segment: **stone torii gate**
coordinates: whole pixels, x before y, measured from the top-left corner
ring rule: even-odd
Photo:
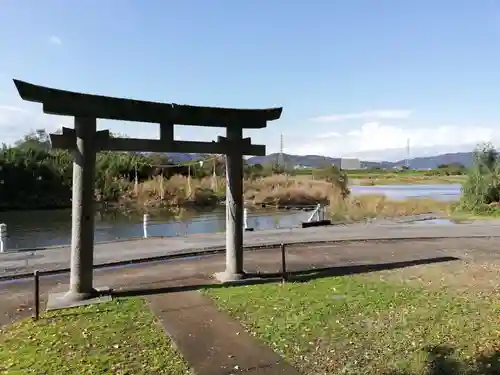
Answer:
[[[243,261],[243,155],[265,156],[265,145],[253,145],[250,138],[242,138],[242,132],[244,128],[254,129],[267,127],[267,121],[279,119],[283,108],[259,109],[238,109],[194,106],[151,102],[73,92],[40,86],[13,79],[20,97],[24,100],[43,104],[43,113],[74,117],[74,129],[62,128],[62,134],[50,134],[52,147],[71,150],[74,156],[73,171],[71,253],[70,270],[70,283],[68,292],[58,296],[54,304],[58,307],[67,307],[83,304],[99,295],[93,284],[94,222],[94,182],[96,153],[102,150],[148,152],[168,152],[222,154],[227,155],[226,170],[227,187],[226,194],[226,270],[215,275],[222,283],[244,278]],[[96,131],[97,118],[104,119],[155,123],[159,123],[159,139],[111,138],[108,130]],[[218,137],[217,141],[208,142],[180,141],[174,140],[174,124],[226,128],[226,137]]]

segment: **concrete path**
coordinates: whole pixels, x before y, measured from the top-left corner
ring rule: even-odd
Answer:
[[[429,225],[410,223],[401,223],[385,221],[375,222],[368,224],[357,224],[342,226],[338,226],[268,230],[244,233],[244,243],[246,247],[263,247],[276,245],[282,242],[289,244],[301,244],[315,242],[400,239],[451,238],[500,237],[500,223],[491,221],[479,221],[467,224],[449,225]],[[225,233],[216,233],[182,237],[173,237],[142,239],[96,244],[94,259],[95,264],[104,264],[123,261],[131,261],[145,258],[187,253],[199,253],[209,250],[223,250],[225,246]],[[34,269],[43,270],[49,270],[69,267],[70,247],[59,247],[32,251],[11,252],[0,254],[0,278],[33,271]]]
[[[299,375],[299,373],[279,355],[245,331],[242,325],[232,319],[224,313],[219,311],[212,301],[197,291],[186,291],[185,292],[158,294],[148,298],[153,311],[159,319],[168,335],[174,342],[177,348],[197,375],[253,374],[266,375]]]

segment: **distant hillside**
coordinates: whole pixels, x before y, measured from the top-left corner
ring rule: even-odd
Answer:
[[[467,167],[471,165],[472,161],[472,152],[467,152],[463,153],[450,153],[426,157],[419,157],[410,159],[409,164],[411,169],[424,169],[435,168],[442,164],[447,164],[458,163]],[[297,165],[312,168],[319,168],[334,165],[340,166],[340,158],[335,158],[318,155],[297,155],[283,154],[283,158],[286,165],[290,167]],[[174,153],[166,153],[171,161],[177,163],[183,163],[199,159],[204,155],[198,154]],[[377,167],[382,168],[392,168],[396,166],[400,166],[404,164],[405,160],[400,160],[396,162],[382,161],[383,162],[361,161],[361,167],[373,168]],[[275,153],[264,156],[257,156],[248,158],[248,163],[253,164],[261,164],[263,165],[276,163],[278,159],[278,154]]]
[[[424,157],[419,157],[411,159],[409,164],[412,169],[424,169],[435,168],[443,164],[447,164],[458,163],[470,168],[472,164],[473,156],[473,152],[464,152],[460,153],[453,153],[441,154],[436,156]],[[400,161],[395,164],[400,164],[405,161]]]
[[[197,160],[203,157],[202,156],[201,154],[177,153],[166,153],[167,156],[169,160],[170,161],[174,163],[185,163],[193,160]]]
[[[467,167],[471,165],[472,161],[472,152],[465,153],[451,153],[426,157],[418,157],[409,160],[409,165],[411,169],[424,169],[435,168],[442,164],[446,164],[459,163]],[[319,168],[331,165],[340,165],[340,158],[334,158],[317,155],[304,155],[306,156],[297,155],[283,154],[284,163],[291,167],[297,165],[313,168]],[[383,168],[390,168],[404,164],[404,159],[396,162],[391,162],[385,161],[379,162],[361,161],[362,167],[372,168],[376,167]],[[252,157],[247,160],[251,164],[274,164],[278,159],[278,153],[268,155]]]

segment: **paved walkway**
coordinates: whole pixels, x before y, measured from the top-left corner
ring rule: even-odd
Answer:
[[[429,225],[401,223],[390,221],[376,221],[370,224],[358,224],[339,226],[269,230],[244,233],[244,242],[246,247],[260,247],[278,244],[282,242],[290,244],[300,244],[325,241],[339,241],[397,239],[480,237],[493,237],[500,236],[500,223],[492,221],[473,222],[469,224],[449,225]],[[145,258],[187,253],[198,253],[209,250],[223,251],[225,244],[225,233],[212,233],[214,234],[193,235],[186,237],[171,237],[133,240],[117,242],[96,244],[94,259],[95,264],[132,261]],[[67,246],[42,250],[26,252],[12,252],[0,254],[0,278],[13,275],[31,272],[35,269],[42,270],[49,270],[69,267],[70,250]]]
[[[148,298],[153,311],[161,322],[164,328],[186,360],[197,375],[253,374],[266,375],[299,375],[298,371],[289,364],[280,356],[263,343],[246,332],[242,326],[224,313],[219,311],[212,302],[197,291],[184,291],[186,292],[159,294]]]

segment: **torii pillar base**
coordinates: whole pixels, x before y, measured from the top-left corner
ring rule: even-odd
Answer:
[[[49,294],[48,297],[46,311],[78,307],[89,305],[108,302],[112,300],[111,291],[108,287],[96,288],[93,294],[85,293],[75,293],[70,291],[64,292],[54,292]]]
[[[245,280],[247,276],[244,272],[239,273],[235,273],[224,271],[220,272],[218,272],[214,274],[214,278],[218,281],[223,284],[230,283],[236,283],[240,281]]]

